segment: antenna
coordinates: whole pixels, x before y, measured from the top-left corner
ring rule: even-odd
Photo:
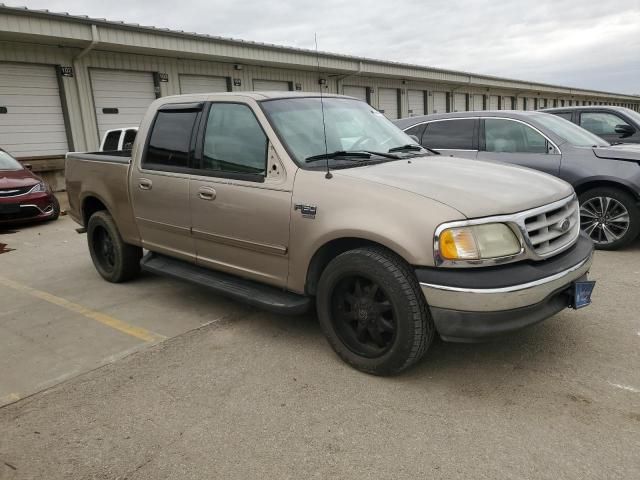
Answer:
[[[323,129],[325,149],[326,170],[325,179],[331,179],[332,175],[329,168],[329,163],[328,152],[327,139],[325,118],[323,98],[323,85],[320,81],[320,61],[319,57],[317,37],[317,33],[314,34],[315,44],[318,76],[318,82],[320,90],[320,98],[322,115]]]

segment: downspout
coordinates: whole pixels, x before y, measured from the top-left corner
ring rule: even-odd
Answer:
[[[357,70],[347,74],[339,76],[338,75],[336,79],[336,83],[338,90],[337,94],[340,94],[340,88],[338,87],[342,86],[342,82],[343,80],[352,76],[359,75],[362,73],[363,67],[363,62],[359,60],[358,64],[358,68]]]
[[[98,30],[96,24],[91,24],[91,35],[92,39],[88,46],[86,47],[72,59],[72,64],[75,72],[80,72],[80,66],[79,61],[95,48],[95,47],[99,42]],[[79,104],[82,121],[82,125],[84,136],[85,146],[88,150],[89,146],[89,141],[88,143],[89,136],[87,128],[87,123],[86,119],[88,118],[87,111],[83,97],[83,92],[84,88],[79,89]],[[78,86],[85,81],[84,70],[82,76],[76,77],[80,79]]]

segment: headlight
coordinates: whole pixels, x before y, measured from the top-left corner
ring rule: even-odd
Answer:
[[[521,250],[521,245],[513,232],[506,224],[498,223],[449,228],[442,231],[439,236],[439,253],[442,258],[448,260],[477,260],[508,256],[518,254]]]
[[[39,182],[39,183],[33,186],[29,192],[30,193],[35,193],[44,192],[46,191],[46,187],[44,183],[45,182]]]

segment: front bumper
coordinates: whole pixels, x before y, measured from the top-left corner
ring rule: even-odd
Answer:
[[[54,195],[49,192],[39,192],[31,194],[23,195],[15,197],[6,197],[0,198],[0,224],[12,224],[30,221],[46,220],[52,217],[55,212],[56,201]]]
[[[572,300],[570,290],[572,283],[579,280],[586,280],[592,262],[593,244],[587,237],[581,234],[576,244],[570,249],[552,258],[538,262],[524,262],[484,268],[463,269],[419,268],[416,273],[431,312],[436,328],[443,339],[451,341],[474,341],[499,336],[539,322],[570,306]]]

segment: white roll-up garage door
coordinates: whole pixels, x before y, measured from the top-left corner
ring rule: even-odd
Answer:
[[[536,100],[532,97],[527,97],[526,108],[528,110],[534,110],[535,108],[534,101]]]
[[[182,94],[208,93],[217,92],[227,92],[228,90],[227,78],[223,77],[206,76],[181,74],[179,77],[180,83],[180,90]]]
[[[447,113],[447,96],[445,92],[433,92],[433,113]]]
[[[458,93],[454,94],[454,112],[459,112],[466,111],[466,94],[465,94]]]
[[[480,111],[484,109],[484,99],[483,95],[479,94],[474,94],[471,98],[471,102],[470,109],[473,111]]]
[[[513,108],[512,105],[512,98],[507,96],[502,98],[502,109],[506,110],[510,110]]]
[[[518,97],[517,99],[516,110],[524,110],[524,98],[522,97]]]
[[[378,88],[378,108],[380,112],[384,114],[387,118],[391,119],[395,119],[399,118],[398,97],[398,89],[386,88]]]
[[[67,154],[68,148],[63,112],[55,69],[50,66],[4,63],[0,63],[0,146],[18,158],[60,155]]]
[[[152,72],[144,72],[113,70],[91,69],[90,75],[99,134],[101,139],[107,130],[121,127],[138,126],[149,106],[156,98]]]
[[[354,86],[345,85],[343,88],[343,95],[354,97],[362,100],[366,102],[367,100],[367,96],[366,87]]]
[[[259,80],[253,79],[253,91],[290,91],[290,83],[286,81],[264,80]]]
[[[489,110],[498,110],[499,108],[499,97],[495,95],[490,95],[489,98]]]
[[[424,92],[420,90],[408,90],[408,112],[409,116],[419,116],[424,115]]]

